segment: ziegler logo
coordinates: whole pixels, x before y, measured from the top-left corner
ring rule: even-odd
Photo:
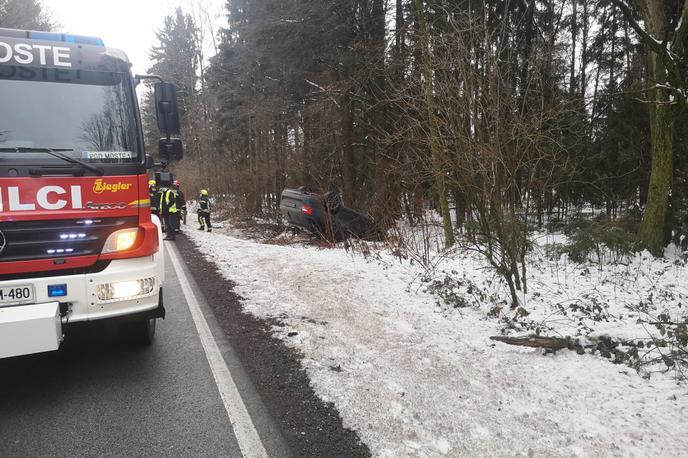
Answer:
[[[93,192],[97,194],[101,194],[104,192],[110,192],[114,193],[118,192],[122,190],[128,190],[132,187],[132,183],[125,183],[121,182],[111,183],[106,182],[102,179],[97,179],[94,183],[93,188]]]

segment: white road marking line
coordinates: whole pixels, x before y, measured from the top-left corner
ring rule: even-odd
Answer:
[[[247,458],[268,458],[267,454],[229,370],[209,327],[182,267],[176,247],[168,246],[168,251],[199,335],[201,342],[234,432],[243,456]]]

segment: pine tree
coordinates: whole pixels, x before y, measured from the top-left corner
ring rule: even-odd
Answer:
[[[38,0],[0,0],[0,27],[5,28],[27,29],[31,30],[48,31],[52,30],[56,26],[54,22]]]

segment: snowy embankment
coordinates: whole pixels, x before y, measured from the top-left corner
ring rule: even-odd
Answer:
[[[592,355],[581,356],[566,350],[544,357],[540,351],[491,343],[488,337],[499,333],[499,320],[487,319],[484,308],[443,309],[419,282],[419,267],[385,254],[371,261],[338,249],[263,244],[231,236],[231,228],[210,234],[188,231],[199,249],[218,266],[226,278],[236,283],[236,292],[243,297],[245,310],[262,318],[276,318],[283,324],[274,328],[275,335],[304,354],[303,364],[314,388],[324,400],[334,402],[346,425],[356,430],[376,456],[394,457],[403,456],[688,456],[688,388],[665,376],[645,380],[631,369]],[[441,268],[477,284],[489,280],[489,272],[477,269],[477,259],[456,257]],[[532,298],[533,302],[550,300],[558,288],[552,282],[531,287],[550,292]],[[577,290],[590,288],[591,284],[579,279],[581,272],[572,272]],[[623,294],[638,294],[638,289]]]

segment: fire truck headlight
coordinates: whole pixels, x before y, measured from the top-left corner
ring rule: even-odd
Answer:
[[[125,251],[133,247],[137,240],[139,229],[137,228],[131,228],[119,230],[111,234],[106,241],[102,251],[103,254]]]
[[[156,282],[156,277],[143,278],[143,279],[119,282],[98,284],[96,291],[98,302],[103,303],[125,300],[129,300],[148,296],[154,293]]]

